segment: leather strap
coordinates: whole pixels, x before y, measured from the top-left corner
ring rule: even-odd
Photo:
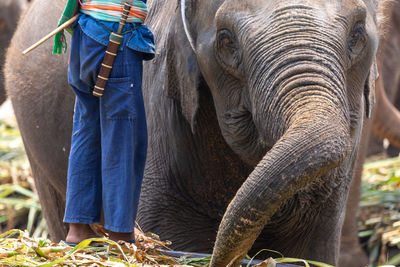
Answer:
[[[133,2],[130,0],[123,0],[124,5],[124,9],[122,14],[117,33],[112,32],[110,35],[109,41],[100,71],[97,77],[96,84],[94,87],[93,94],[95,96],[100,97],[103,95],[108,79],[110,75],[115,58],[118,52],[118,49],[123,40],[121,33],[128,17],[132,5],[127,2]]]

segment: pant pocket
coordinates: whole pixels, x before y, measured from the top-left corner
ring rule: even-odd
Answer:
[[[136,114],[135,99],[136,95],[133,82],[130,77],[125,77],[123,78],[109,78],[102,97],[100,98],[102,102],[103,114],[107,119],[125,119],[132,120],[136,119]]]

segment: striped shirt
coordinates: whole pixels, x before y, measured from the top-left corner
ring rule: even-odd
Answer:
[[[96,19],[106,21],[115,22],[119,22],[121,18],[123,7],[122,0],[80,0],[81,6],[80,12],[88,15]],[[137,0],[133,0],[133,5],[130,12],[127,22],[130,23],[144,23],[147,16],[147,4],[143,1]]]

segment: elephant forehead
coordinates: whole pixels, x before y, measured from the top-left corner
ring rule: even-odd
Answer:
[[[281,12],[283,11],[289,14],[295,15],[299,12],[303,12],[307,8],[319,20],[325,20],[329,21],[332,20],[339,15],[344,16],[348,16],[355,12],[366,11],[366,4],[361,0],[345,0],[329,1],[307,0],[274,1],[256,0],[226,0],[220,7],[217,13],[217,19],[234,19],[238,17],[245,17],[249,15],[260,14],[267,16],[272,13]]]

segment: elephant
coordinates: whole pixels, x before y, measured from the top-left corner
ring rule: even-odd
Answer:
[[[382,88],[384,86],[388,101],[390,101],[397,110],[400,109],[400,64],[395,58],[400,54],[400,23],[399,19],[400,13],[400,1],[393,1],[393,7],[389,10],[390,12],[387,16],[388,29],[386,29],[385,38],[380,42],[382,43],[379,55],[380,61],[380,71],[382,74]],[[388,121],[387,112],[383,111],[378,113],[378,119],[374,120],[374,134],[382,138],[389,135],[390,142],[392,146],[389,147],[388,152],[390,156],[399,156],[399,150],[392,147],[394,146],[399,148],[400,139],[398,136],[400,131],[399,127],[395,128],[396,120],[390,119],[392,121]],[[390,129],[382,130],[383,126],[379,125],[380,122],[387,122],[391,125]],[[396,118],[400,118],[399,112]],[[379,123],[376,126],[375,123]]]
[[[157,233],[161,239],[172,241],[172,249],[212,253],[211,266],[237,266],[245,255],[264,248],[277,250],[287,256],[316,260],[336,265],[338,261],[341,229],[344,218],[345,205],[358,153],[363,125],[371,114],[374,103],[374,86],[377,75],[375,58],[379,37],[378,9],[388,1],[360,0],[326,1],[304,0],[277,1],[257,0],[162,0],[154,1],[148,0],[150,12],[146,22],[154,32],[157,45],[156,59],[144,64],[143,91],[147,115],[149,146],[137,220],[143,230]],[[66,174],[72,121],[74,98],[67,85],[66,70],[68,54],[58,57],[50,55],[51,44],[44,45],[22,60],[20,54],[22,50],[53,27],[65,1],[35,0],[18,27],[7,56],[6,69],[6,83],[30,162],[45,216],[49,223],[49,233],[55,241],[64,238],[67,231],[61,220],[65,202]]]
[[[6,50],[11,40],[11,38],[17,25],[18,20],[23,9],[24,9],[27,2],[26,0],[2,0],[0,3],[0,67],[0,106],[6,99],[6,95],[4,83],[4,79],[3,68],[6,54]]]
[[[4,69],[7,93],[11,101],[29,161],[45,219],[48,224],[49,235],[55,242],[66,237],[67,229],[62,221],[63,211],[65,204],[66,174],[70,141],[70,135],[72,131],[72,122],[74,98],[73,93],[68,90],[67,74],[68,54],[57,56],[51,55],[52,47],[51,42],[46,43],[24,57],[21,52],[53,30],[56,26],[66,0],[56,2],[50,1],[34,0],[26,11],[24,15],[20,20],[8,50]],[[67,33],[67,41],[69,37]]]
[[[400,67],[396,59],[399,53],[400,48],[399,44],[400,40],[400,31],[399,33],[400,22],[398,18],[400,14],[400,5],[399,1],[393,1],[393,8],[387,11],[386,20],[388,26],[386,30],[385,37],[381,40],[382,48],[380,53],[383,61],[380,70],[388,100],[398,109],[400,109],[400,94],[399,69]],[[383,135],[378,133],[371,136],[370,145],[368,149],[368,154],[371,155],[384,152],[382,140],[379,136]],[[386,151],[389,156],[394,157],[399,155],[399,149],[390,144]],[[385,116],[384,111],[379,113]],[[387,120],[384,117],[382,122]]]
[[[362,166],[371,146],[371,140],[374,140],[372,133],[382,139],[387,138],[392,145],[398,149],[400,148],[400,111],[398,110],[400,102],[395,98],[400,96],[400,65],[394,56],[400,54],[400,31],[399,33],[400,21],[398,20],[400,13],[400,1],[393,1],[386,6],[384,13],[387,26],[384,34],[381,38],[378,54],[377,62],[379,77],[376,83],[376,105],[373,111],[371,120],[365,124],[355,171],[347,203],[345,220],[342,232],[341,245],[341,254],[339,266],[344,267],[350,266],[359,267],[368,265],[368,258],[360,247],[358,239],[357,220],[357,213],[360,195],[360,191],[362,171]]]

